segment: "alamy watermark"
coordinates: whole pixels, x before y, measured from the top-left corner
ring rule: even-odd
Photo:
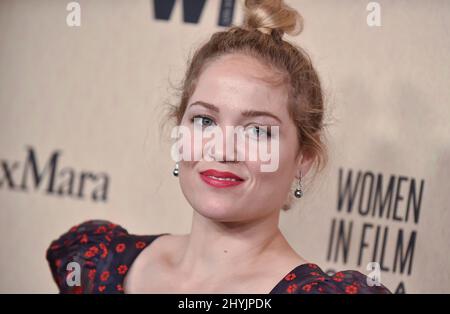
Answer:
[[[81,267],[79,263],[75,262],[71,262],[67,264],[66,269],[68,272],[66,278],[66,284],[70,287],[77,286],[81,286]]]
[[[225,157],[227,161],[256,161],[261,162],[260,168],[262,172],[273,172],[277,170],[279,165],[279,150],[280,143],[279,130],[279,126],[252,126],[246,128],[242,126],[225,126],[225,138],[221,127],[211,126],[203,128],[194,127],[193,130],[186,126],[181,125],[173,128],[170,137],[176,140],[171,149],[171,156],[174,161],[197,161],[201,160],[210,161],[224,161]],[[224,146],[224,137],[225,139],[225,149]]]

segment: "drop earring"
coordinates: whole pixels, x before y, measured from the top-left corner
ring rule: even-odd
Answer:
[[[178,177],[179,173],[179,166],[178,162],[176,162],[175,167],[173,171],[173,175],[176,177]]]
[[[300,170],[300,178],[298,183],[298,187],[295,191],[294,194],[296,198],[301,198],[303,196],[302,183],[301,184],[302,174]]]

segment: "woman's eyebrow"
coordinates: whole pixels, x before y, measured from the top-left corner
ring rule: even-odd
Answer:
[[[249,110],[245,110],[240,113],[245,117],[250,117],[267,116],[272,118],[276,120],[281,124],[281,119],[280,119],[275,115],[271,113],[266,111]],[[218,112],[220,111],[219,108],[212,104],[202,101],[197,101],[191,104],[187,107],[191,107],[197,105],[202,106],[213,111]]]
[[[263,111],[250,110],[246,110],[240,113],[245,117],[252,117],[265,116],[270,117],[276,120],[281,124],[282,123],[280,119],[275,115],[269,112]]]
[[[220,111],[219,108],[212,104],[206,103],[208,102],[201,101],[197,101],[195,102],[190,104],[188,107],[189,108],[196,105],[202,106],[213,111],[218,112]]]

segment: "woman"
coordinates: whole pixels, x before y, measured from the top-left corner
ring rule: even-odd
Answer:
[[[326,149],[323,141],[324,115],[323,96],[318,76],[306,52],[282,39],[284,33],[295,35],[302,31],[302,18],[297,12],[280,1],[247,1],[244,24],[213,35],[193,56],[183,83],[180,104],[172,108],[170,118],[174,118],[176,125],[191,131],[209,129],[223,130],[227,126],[242,126],[250,145],[271,137],[271,157],[276,160],[276,171],[262,171],[263,159],[248,160],[235,157],[242,146],[231,151],[216,146],[212,160],[204,158],[191,160],[183,159],[176,163],[174,175],[178,177],[184,195],[194,210],[191,234],[184,235],[167,234],[147,235],[129,234],[124,228],[109,221],[95,220],[87,221],[73,227],[50,245],[47,251],[47,258],[54,278],[61,293],[363,293],[390,293],[383,285],[368,287],[366,276],[356,271],[343,271],[329,277],[319,266],[306,260],[291,247],[278,227],[280,209],[289,210],[293,197],[302,197],[301,178],[314,166],[317,172],[321,170],[326,162]],[[81,267],[81,285],[70,286],[66,280],[69,275],[65,265],[76,261]],[[291,191],[292,182],[299,183],[295,191]]]

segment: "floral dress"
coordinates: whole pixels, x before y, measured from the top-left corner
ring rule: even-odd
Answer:
[[[109,294],[124,294],[123,282],[125,277],[133,262],[143,249],[159,236],[167,234],[143,235],[130,234],[120,225],[104,220],[88,220],[73,227],[51,243],[46,252],[46,257],[54,280],[58,287],[60,293]],[[316,294],[325,293],[353,294],[358,293],[391,293],[384,285],[376,286],[369,286],[365,275],[357,271],[349,270],[338,272],[331,276],[327,274],[315,263],[300,264],[283,277],[270,292],[270,294],[299,294],[312,293]],[[75,262],[79,265],[80,275],[79,284],[72,284],[68,278],[73,278],[73,269],[67,267],[70,262]]]

